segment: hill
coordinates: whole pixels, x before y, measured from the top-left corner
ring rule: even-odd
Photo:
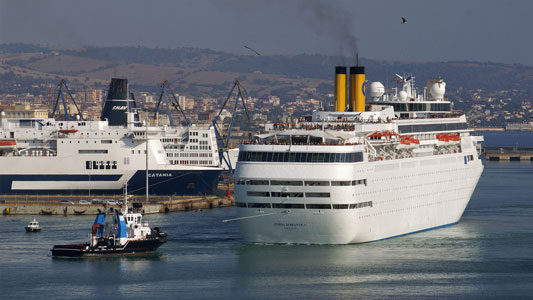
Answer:
[[[224,53],[206,49],[187,48],[165,49],[155,49],[140,47],[115,47],[72,49],[22,44],[1,44],[0,49],[0,79],[24,78],[35,81],[54,82],[60,77],[64,77],[78,85],[100,85],[105,86],[111,77],[128,77],[134,87],[150,90],[156,90],[158,84],[165,78],[177,89],[195,96],[221,96],[225,94],[234,79],[240,79],[252,96],[262,97],[271,94],[284,94],[286,91],[306,87],[313,87],[324,93],[332,90],[332,80],[335,65],[346,65],[347,58],[318,55],[267,55],[261,56]],[[422,86],[428,78],[443,77],[450,89],[463,88],[469,90],[480,89],[488,91],[507,90],[520,90],[530,98],[533,94],[533,67],[517,64],[512,65],[490,62],[456,61],[438,62],[408,62],[362,59],[360,63],[366,67],[368,79],[390,83],[395,73],[412,73],[416,75],[418,85]]]

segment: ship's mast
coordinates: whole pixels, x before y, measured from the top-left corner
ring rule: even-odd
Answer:
[[[145,153],[146,162],[145,160],[146,178],[146,202],[148,202],[149,198],[149,183],[148,160],[148,120],[147,118],[145,125],[145,142],[146,146]]]

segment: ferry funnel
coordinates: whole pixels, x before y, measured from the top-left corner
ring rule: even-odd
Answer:
[[[342,66],[337,66],[335,69],[335,79],[334,86],[335,92],[334,96],[335,112],[344,112],[346,108],[346,94],[347,72],[347,68]]]
[[[350,107],[352,111],[357,112],[365,112],[365,71],[363,66],[351,66],[350,69],[350,91],[349,95],[350,99]]]
[[[128,83],[127,79],[112,78],[108,91],[106,100],[102,110],[101,119],[103,121],[107,119],[110,126],[114,126],[127,125],[128,113],[134,113],[136,106],[134,99],[129,99]],[[135,119],[138,119],[137,115]]]

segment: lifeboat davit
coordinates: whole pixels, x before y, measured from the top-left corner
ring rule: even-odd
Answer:
[[[17,149],[17,145],[15,140],[0,140],[0,150],[15,150]]]
[[[399,135],[393,131],[383,130],[385,131],[377,131],[369,135],[368,136],[369,139],[376,140],[381,140],[383,139],[387,141],[388,142],[390,142],[393,137],[397,137]]]

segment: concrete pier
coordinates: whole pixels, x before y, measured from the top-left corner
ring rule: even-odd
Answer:
[[[79,204],[80,200],[90,201],[86,197],[78,196],[32,196],[28,195],[20,196],[6,195],[0,197],[0,213],[6,215],[94,215],[103,210],[111,211],[114,209],[119,209],[121,205],[95,204]],[[129,207],[138,207],[143,214],[164,213],[178,211],[194,211],[219,207],[225,207],[234,205],[234,201],[232,197],[209,196],[151,196],[149,203],[142,197],[129,197]],[[104,202],[108,199],[119,200],[119,197],[107,197],[98,200]],[[75,204],[63,203],[60,201],[70,201]]]
[[[487,160],[494,161],[533,161],[533,147],[484,147],[484,153]]]

